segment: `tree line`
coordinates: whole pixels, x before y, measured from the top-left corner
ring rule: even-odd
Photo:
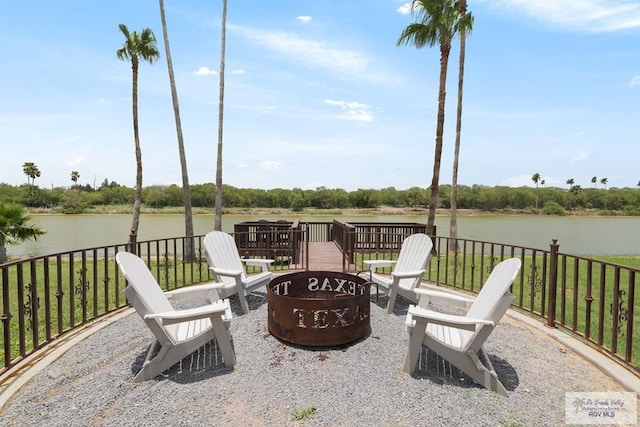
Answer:
[[[457,208],[494,212],[509,210],[516,210],[555,215],[594,209],[622,215],[640,215],[640,188],[581,188],[577,192],[574,185],[567,188],[553,187],[516,187],[473,185],[457,185]],[[338,188],[319,187],[314,190],[297,188],[289,189],[264,189],[239,188],[223,184],[224,208],[259,208],[290,209],[298,213],[308,208],[317,209],[373,209],[385,206],[418,209],[429,209],[430,189],[415,187],[403,190],[392,187],[380,189],[360,189],[349,191]],[[114,205],[133,205],[136,190],[105,179],[98,187],[76,184],[68,188],[60,187],[49,189],[30,184],[15,186],[0,183],[0,204],[49,209],[58,212],[73,214],[88,212],[92,207]],[[183,207],[183,189],[177,185],[162,186],[153,185],[142,188],[142,203],[149,208]],[[192,207],[215,208],[216,188],[214,183],[199,184],[191,184],[190,188]],[[451,209],[451,185],[444,184],[439,187],[437,208]]]

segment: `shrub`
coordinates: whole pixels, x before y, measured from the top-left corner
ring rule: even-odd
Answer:
[[[548,215],[555,215],[564,216],[565,214],[565,210],[560,204],[555,201],[551,200],[549,200],[544,203],[543,210],[543,214]]]

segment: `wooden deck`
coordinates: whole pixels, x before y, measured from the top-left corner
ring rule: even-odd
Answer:
[[[334,242],[309,242],[309,270],[343,271],[343,258],[342,253]],[[344,268],[348,271],[355,272],[355,264],[348,265],[345,261]],[[306,260],[306,254],[303,253],[302,258]]]

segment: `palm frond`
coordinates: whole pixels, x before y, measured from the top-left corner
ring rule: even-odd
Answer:
[[[126,60],[136,58],[140,58],[152,64],[160,55],[156,45],[156,39],[152,30],[148,28],[143,29],[141,33],[135,32],[137,31],[130,32],[124,24],[120,24],[119,27],[125,37],[125,41],[123,45],[116,53],[117,57],[122,60]]]

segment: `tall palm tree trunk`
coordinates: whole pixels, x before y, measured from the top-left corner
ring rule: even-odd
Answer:
[[[130,251],[135,254],[137,253],[137,236],[138,232],[142,198],[142,157],[139,137],[138,114],[138,98],[137,94],[138,90],[138,58],[134,56],[132,59],[132,107],[135,151],[136,163],[136,182],[134,202],[134,207],[131,228],[129,238]]]
[[[193,224],[192,203],[190,193],[190,188],[187,165],[179,107],[178,97],[173,67],[172,62],[167,28],[163,0],[159,0],[164,44],[171,90],[172,100],[175,119],[182,178],[183,194],[183,202],[185,210],[185,246],[183,255],[185,260],[193,260],[195,256],[194,250],[193,233]]]
[[[456,117],[456,132],[454,154],[450,211],[450,240],[452,245],[452,249],[455,253],[459,253],[459,245],[457,239],[457,186],[459,159],[461,131],[464,70],[465,63],[466,41],[466,35],[465,31],[460,31],[460,48],[458,82],[457,114]],[[466,0],[460,0],[460,13],[462,18],[466,13]]]
[[[125,24],[119,24],[119,28],[125,38],[125,42],[122,48],[116,50],[116,56],[121,60],[130,60],[132,69],[132,107],[134,134],[134,138],[136,161],[136,184],[134,202],[134,209],[131,227],[129,237],[129,250],[135,254],[137,251],[137,238],[141,206],[142,202],[142,157],[139,137],[138,114],[138,80],[139,62],[140,58],[152,64],[159,55],[156,46],[155,36],[152,30],[145,28],[139,35],[136,31],[130,33]]]
[[[443,35],[440,47],[441,52],[440,67],[440,74],[437,119],[435,149],[432,180],[431,187],[431,194],[427,225],[427,233],[432,236],[436,235],[434,230],[436,209],[438,202],[438,194],[439,178],[441,162],[443,142],[443,134],[445,115],[446,84],[448,61],[451,44],[451,34]]]
[[[215,211],[214,230],[221,231],[222,227],[222,158],[223,136],[223,123],[224,101],[224,79],[225,61],[226,29],[227,0],[223,0],[222,28],[221,33],[221,54],[219,76],[219,108],[218,131],[217,159],[216,170],[216,188]]]

